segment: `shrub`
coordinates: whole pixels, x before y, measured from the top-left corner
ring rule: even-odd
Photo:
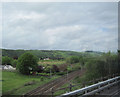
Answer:
[[[59,67],[58,69],[57,65],[52,65],[52,72],[59,72]]]
[[[50,73],[50,70],[52,70],[52,68],[49,64],[48,66],[46,66],[44,70],[46,73]]]
[[[39,73],[43,72],[43,66],[37,66],[37,72]]]
[[[2,65],[7,65],[7,64],[11,65],[12,61],[12,58],[11,58],[7,56],[2,56]]]

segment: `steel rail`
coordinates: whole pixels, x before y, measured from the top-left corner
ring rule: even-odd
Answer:
[[[96,88],[99,88],[102,87],[102,84],[104,88],[106,85],[109,85],[110,86],[111,83],[114,83],[115,84],[120,79],[120,76],[114,78],[108,79],[108,80],[97,83],[68,93],[62,94],[61,96],[58,96],[58,97],[67,97],[67,96],[78,95],[78,94],[83,94],[84,92],[87,93],[87,91],[90,91]],[[114,82],[116,82],[114,83]]]

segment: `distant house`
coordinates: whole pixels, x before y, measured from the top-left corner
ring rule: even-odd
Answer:
[[[50,58],[46,58],[43,60],[50,60]]]
[[[10,65],[2,65],[1,68],[2,66],[2,70],[15,70],[17,68],[14,68]]]

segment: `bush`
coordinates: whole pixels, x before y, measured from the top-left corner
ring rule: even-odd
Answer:
[[[58,69],[57,65],[52,65],[52,72],[59,72],[59,67]]]
[[[37,66],[37,72],[39,73],[43,72],[43,66]]]
[[[73,71],[74,70],[70,67],[67,67],[67,69],[69,73]]]
[[[49,73],[50,73],[50,70],[52,70],[52,67],[49,65],[45,67],[44,72]]]
[[[2,56],[2,65],[7,65],[7,64],[11,65],[13,59],[7,56]]]
[[[30,74],[30,71],[36,71],[36,69],[38,65],[37,66],[38,58],[30,53],[25,53],[23,54],[18,58],[17,69],[20,73],[28,75]]]

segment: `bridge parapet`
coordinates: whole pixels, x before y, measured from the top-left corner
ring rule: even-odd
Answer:
[[[80,89],[67,93],[63,94],[60,96],[57,97],[68,97],[69,95],[69,97],[73,95],[81,95],[83,97],[86,95],[96,95],[94,94],[98,93],[103,90],[107,88],[109,88],[114,85],[118,83],[120,83],[120,76],[117,76],[117,77],[109,79],[105,81],[100,82],[86,87]]]

